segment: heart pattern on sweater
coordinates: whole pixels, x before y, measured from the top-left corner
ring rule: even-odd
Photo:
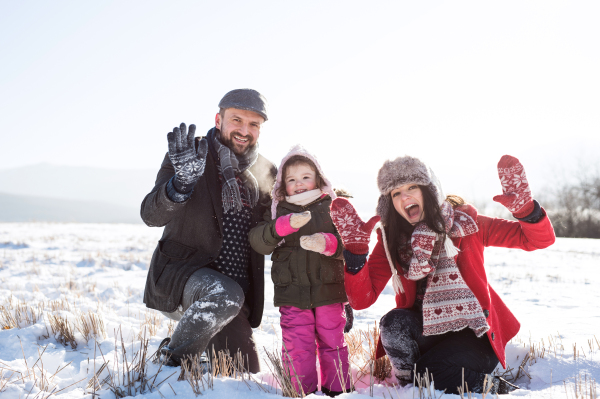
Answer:
[[[450,274],[449,277],[452,281],[456,280],[458,278],[458,274]]]
[[[463,306],[459,305],[460,306],[456,306],[456,309],[459,311],[461,311],[465,308]]]
[[[442,309],[435,309],[434,312],[438,315],[440,315],[442,313]]]

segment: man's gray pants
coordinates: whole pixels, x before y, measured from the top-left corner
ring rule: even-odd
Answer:
[[[260,372],[260,364],[248,317],[250,313],[250,307],[244,302],[245,298],[242,288],[232,279],[218,272],[208,268],[202,268],[190,276],[184,288],[180,306],[174,313],[161,312],[166,316],[178,322],[168,346],[172,357],[178,359],[184,359],[189,356],[200,355],[205,351],[210,354],[228,350],[232,357],[241,351],[246,369],[253,373]]]

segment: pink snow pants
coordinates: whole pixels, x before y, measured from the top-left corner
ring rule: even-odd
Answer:
[[[351,381],[348,371],[349,367],[348,350],[344,338],[343,330],[345,325],[344,306],[340,302],[311,309],[301,309],[290,306],[284,306],[280,307],[283,344],[282,351],[285,366],[290,367],[286,350],[293,362],[293,367],[290,371],[294,385],[299,390],[295,375],[300,379],[305,395],[317,391],[318,379],[316,361],[316,352],[318,351],[320,369],[321,385],[333,392],[341,392],[343,387],[339,377],[341,372],[346,390],[350,391]]]

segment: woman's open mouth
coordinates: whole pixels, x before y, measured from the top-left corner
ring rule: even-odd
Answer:
[[[299,189],[301,190],[297,190],[296,189],[295,194],[299,194],[308,191],[305,189]]]
[[[404,209],[410,219],[413,219],[419,216],[420,214],[420,206],[417,204],[408,204]]]

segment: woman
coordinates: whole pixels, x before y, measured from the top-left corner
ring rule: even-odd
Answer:
[[[484,267],[483,249],[487,246],[518,248],[530,251],[547,247],[555,242],[554,231],[546,213],[532,197],[522,164],[515,158],[505,154],[497,165],[504,194],[493,197],[509,209],[518,222],[479,215],[476,209],[457,196],[444,196],[439,182],[430,168],[417,158],[406,156],[385,162],[378,175],[379,199],[376,216],[366,223],[362,222],[348,201],[341,198],[333,201],[331,215],[345,246],[344,255],[346,262],[345,285],[349,301],[354,309],[364,309],[372,305],[392,277],[397,307],[381,318],[378,357],[388,354],[399,383],[405,385],[413,380],[412,370],[424,375],[426,369],[433,375],[436,389],[456,394],[464,379],[471,392],[484,392],[484,380],[492,383],[492,393],[506,393],[517,387],[500,378],[489,376],[499,362],[505,367],[505,345],[519,330],[520,324],[488,283]],[[378,241],[367,261],[370,232],[380,217],[383,228],[377,230]]]

